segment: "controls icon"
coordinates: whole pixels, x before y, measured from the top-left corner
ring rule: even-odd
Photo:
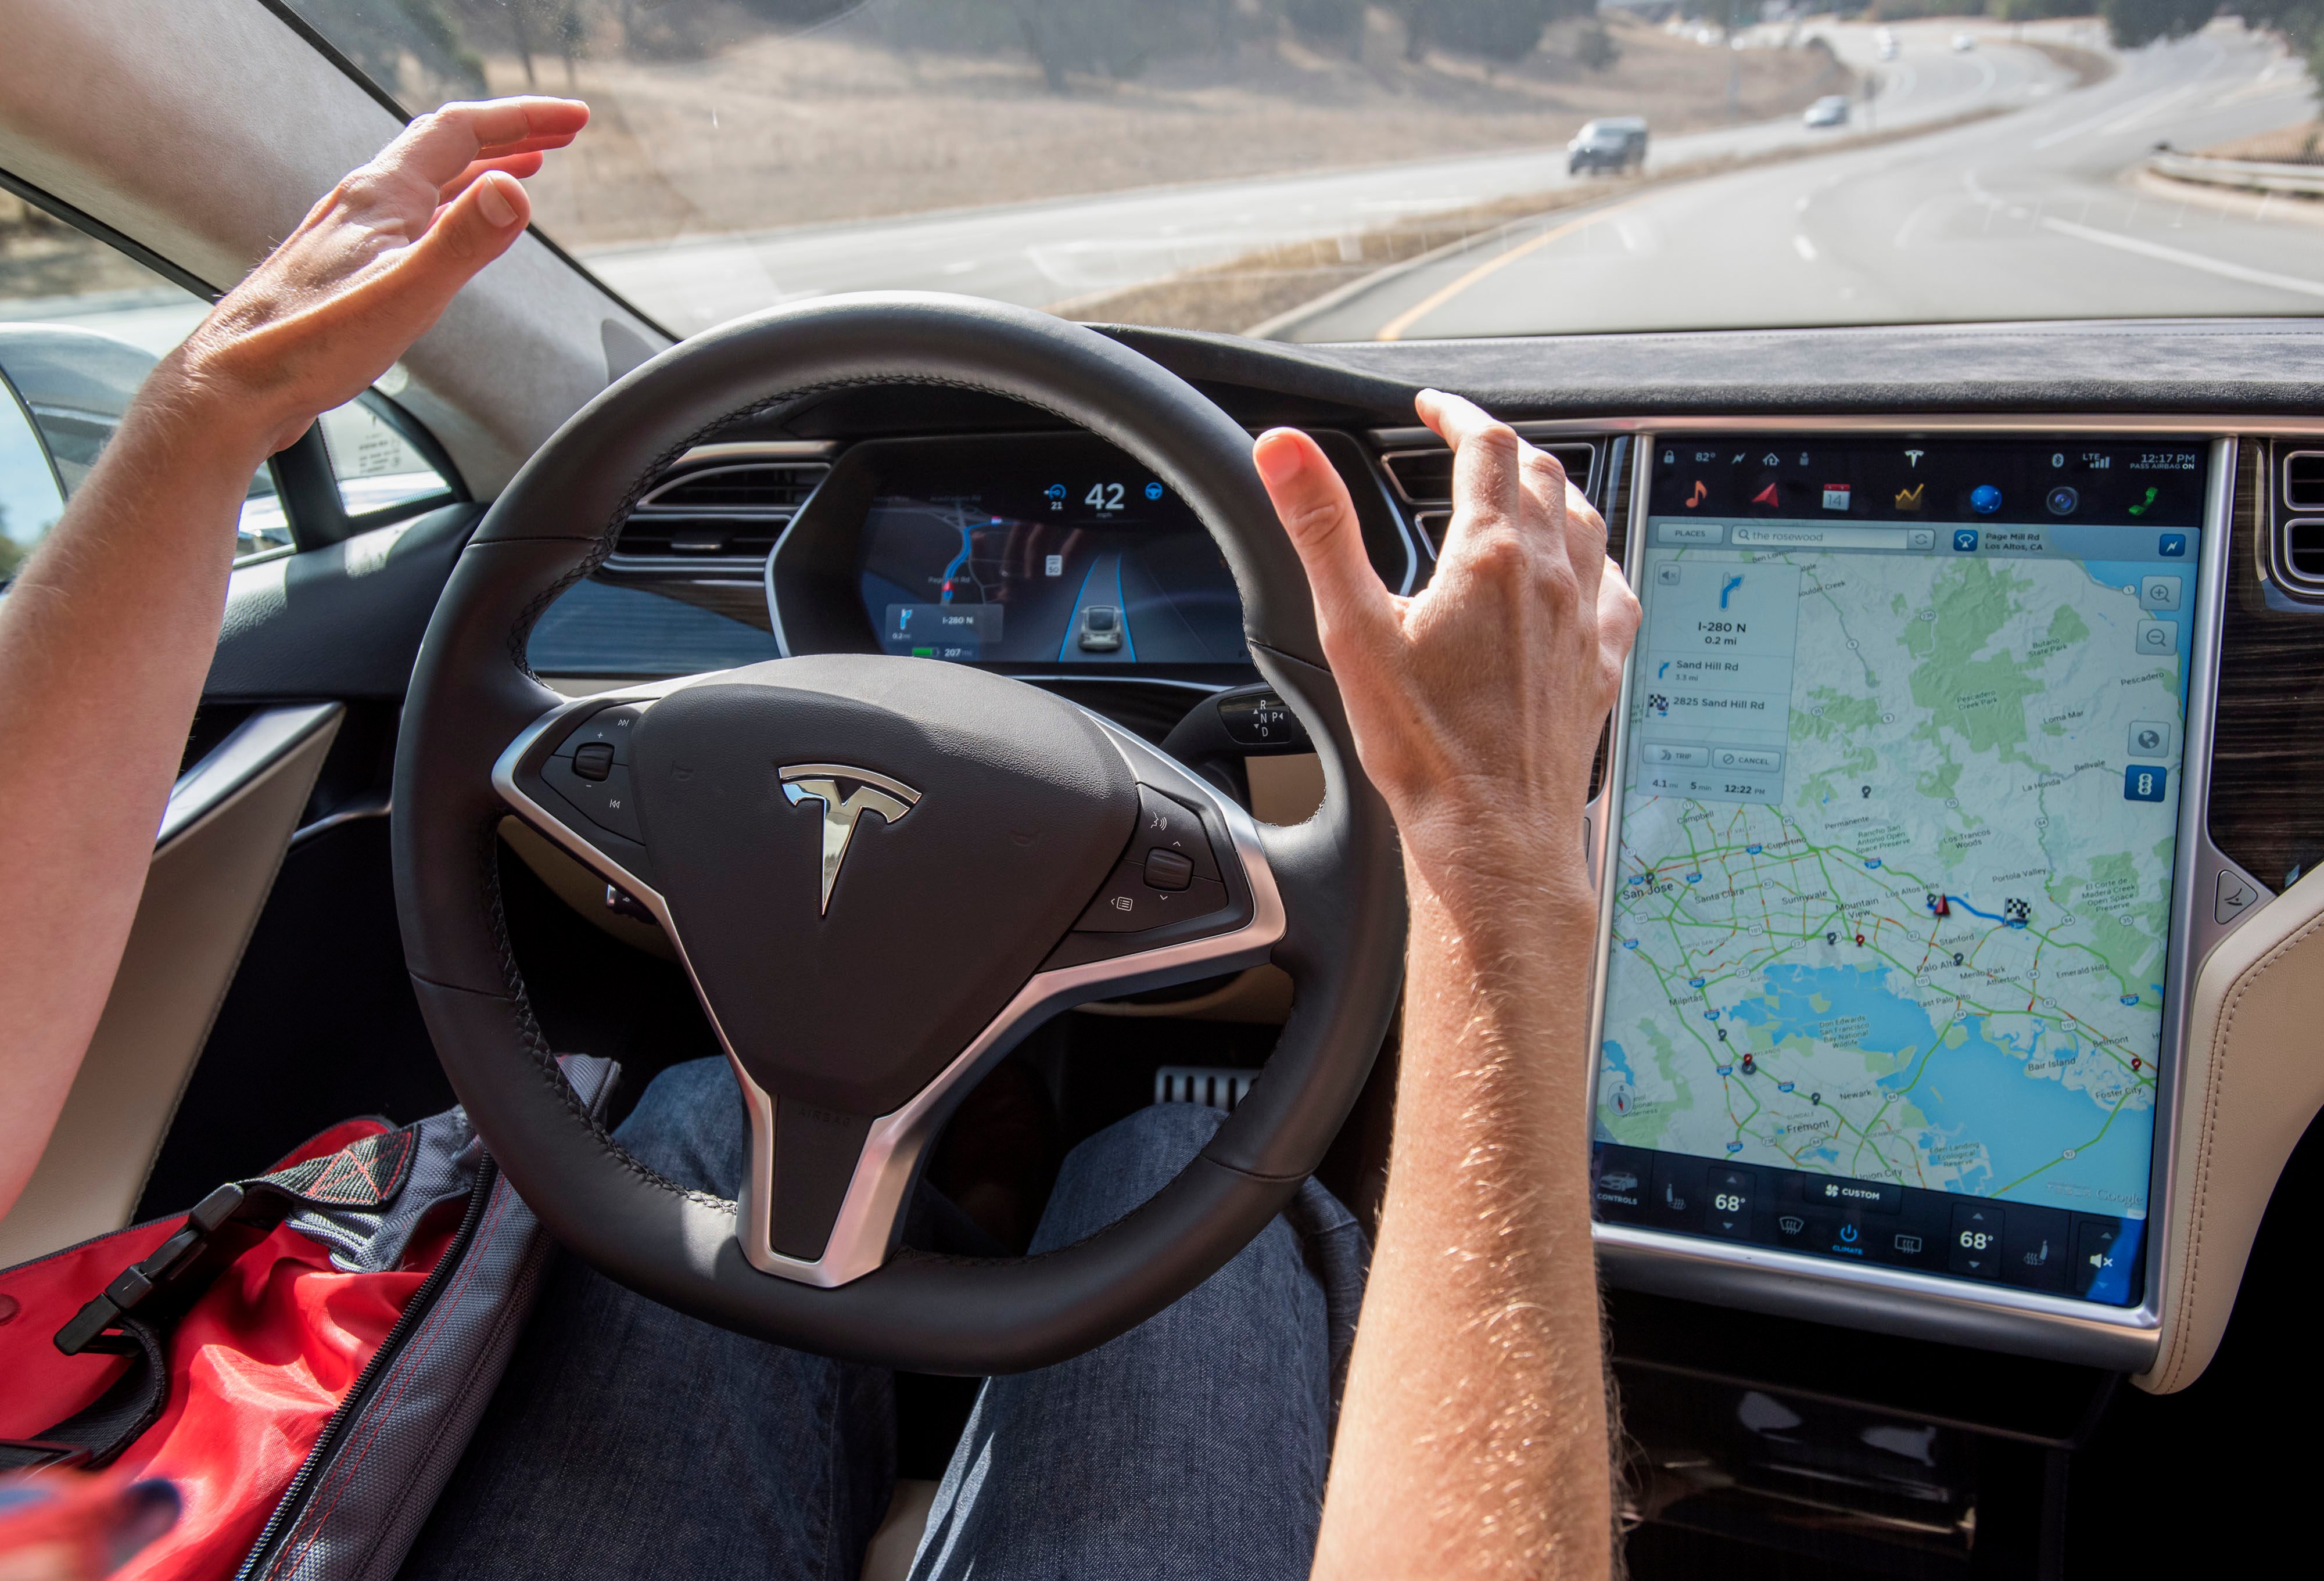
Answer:
[[[2256,887],[2231,870],[2221,869],[2217,875],[2215,892],[2215,922],[2223,924],[2233,923],[2259,900]]]

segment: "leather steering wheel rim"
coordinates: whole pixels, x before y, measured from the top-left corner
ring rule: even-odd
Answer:
[[[1047,315],[978,299],[914,293],[825,299],[741,320],[668,350],[600,394],[559,429],[501,494],[458,561],[425,634],[403,715],[394,776],[393,860],[407,966],[438,1055],[472,1120],[526,1202],[558,1239],[610,1277],[662,1303],[719,1326],[821,1354],[930,1372],[981,1376],[1052,1364],[1122,1333],[1194,1287],[1261,1230],[1320,1162],[1366,1080],[1399,991],[1406,916],[1397,841],[1387,808],[1360,773],[1338,692],[1320,650],[1306,578],[1251,466],[1249,434],[1176,375],[1102,335]],[[512,741],[567,702],[533,676],[523,657],[530,626],[555,598],[601,564],[648,479],[731,420],[849,388],[891,383],[951,386],[1019,400],[1100,436],[1151,467],[1206,523],[1234,574],[1253,662],[1305,723],[1322,762],[1327,795],[1308,823],[1257,830],[1286,920],[1270,957],[1294,978],[1296,1004],[1261,1079],[1199,1156],[1145,1206],[1080,1244],[1025,1259],[964,1259],[899,1247],[874,1271],[830,1289],[773,1276],[751,1264],[736,1238],[736,1205],[666,1181],[623,1152],[567,1085],[533,1016],[503,921],[496,828],[511,810],[492,777]]]

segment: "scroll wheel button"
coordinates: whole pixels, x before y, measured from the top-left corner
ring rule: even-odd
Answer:
[[[1157,890],[1182,891],[1189,888],[1194,874],[1194,864],[1185,857],[1167,850],[1155,850],[1148,853],[1143,872],[1144,880],[1148,886]]]
[[[573,764],[575,775],[585,780],[601,782],[608,778],[614,763],[614,748],[609,743],[595,742],[582,745],[574,752]]]

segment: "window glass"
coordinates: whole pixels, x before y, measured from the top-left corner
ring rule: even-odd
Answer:
[[[451,490],[447,481],[382,410],[361,400],[325,414],[319,425],[345,511],[353,519],[391,510],[418,501],[448,495]]]
[[[62,491],[29,415],[12,391],[0,385],[0,581],[11,580],[31,547],[53,526],[63,507]]]
[[[9,579],[86,478],[151,369],[203,321],[209,303],[124,254],[14,195],[0,191],[0,583]],[[360,400],[323,418],[324,438],[348,514],[358,516],[449,492],[445,480],[378,411]],[[241,513],[235,550],[238,560],[290,550],[294,534],[271,467],[254,472]]]

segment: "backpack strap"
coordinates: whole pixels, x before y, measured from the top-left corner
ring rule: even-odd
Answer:
[[[269,1174],[219,1187],[195,1207],[180,1228],[147,1256],[126,1267],[57,1332],[53,1342],[63,1355],[113,1354],[131,1357],[128,1368],[93,1403],[29,1440],[0,1440],[0,1471],[69,1465],[94,1469],[106,1466],[159,1419],[169,1398],[168,1337],[183,1316],[228,1267],[270,1236],[290,1215],[303,1209],[380,1209],[391,1203],[409,1176],[419,1127],[409,1126],[364,1137],[334,1153],[290,1165]]]

